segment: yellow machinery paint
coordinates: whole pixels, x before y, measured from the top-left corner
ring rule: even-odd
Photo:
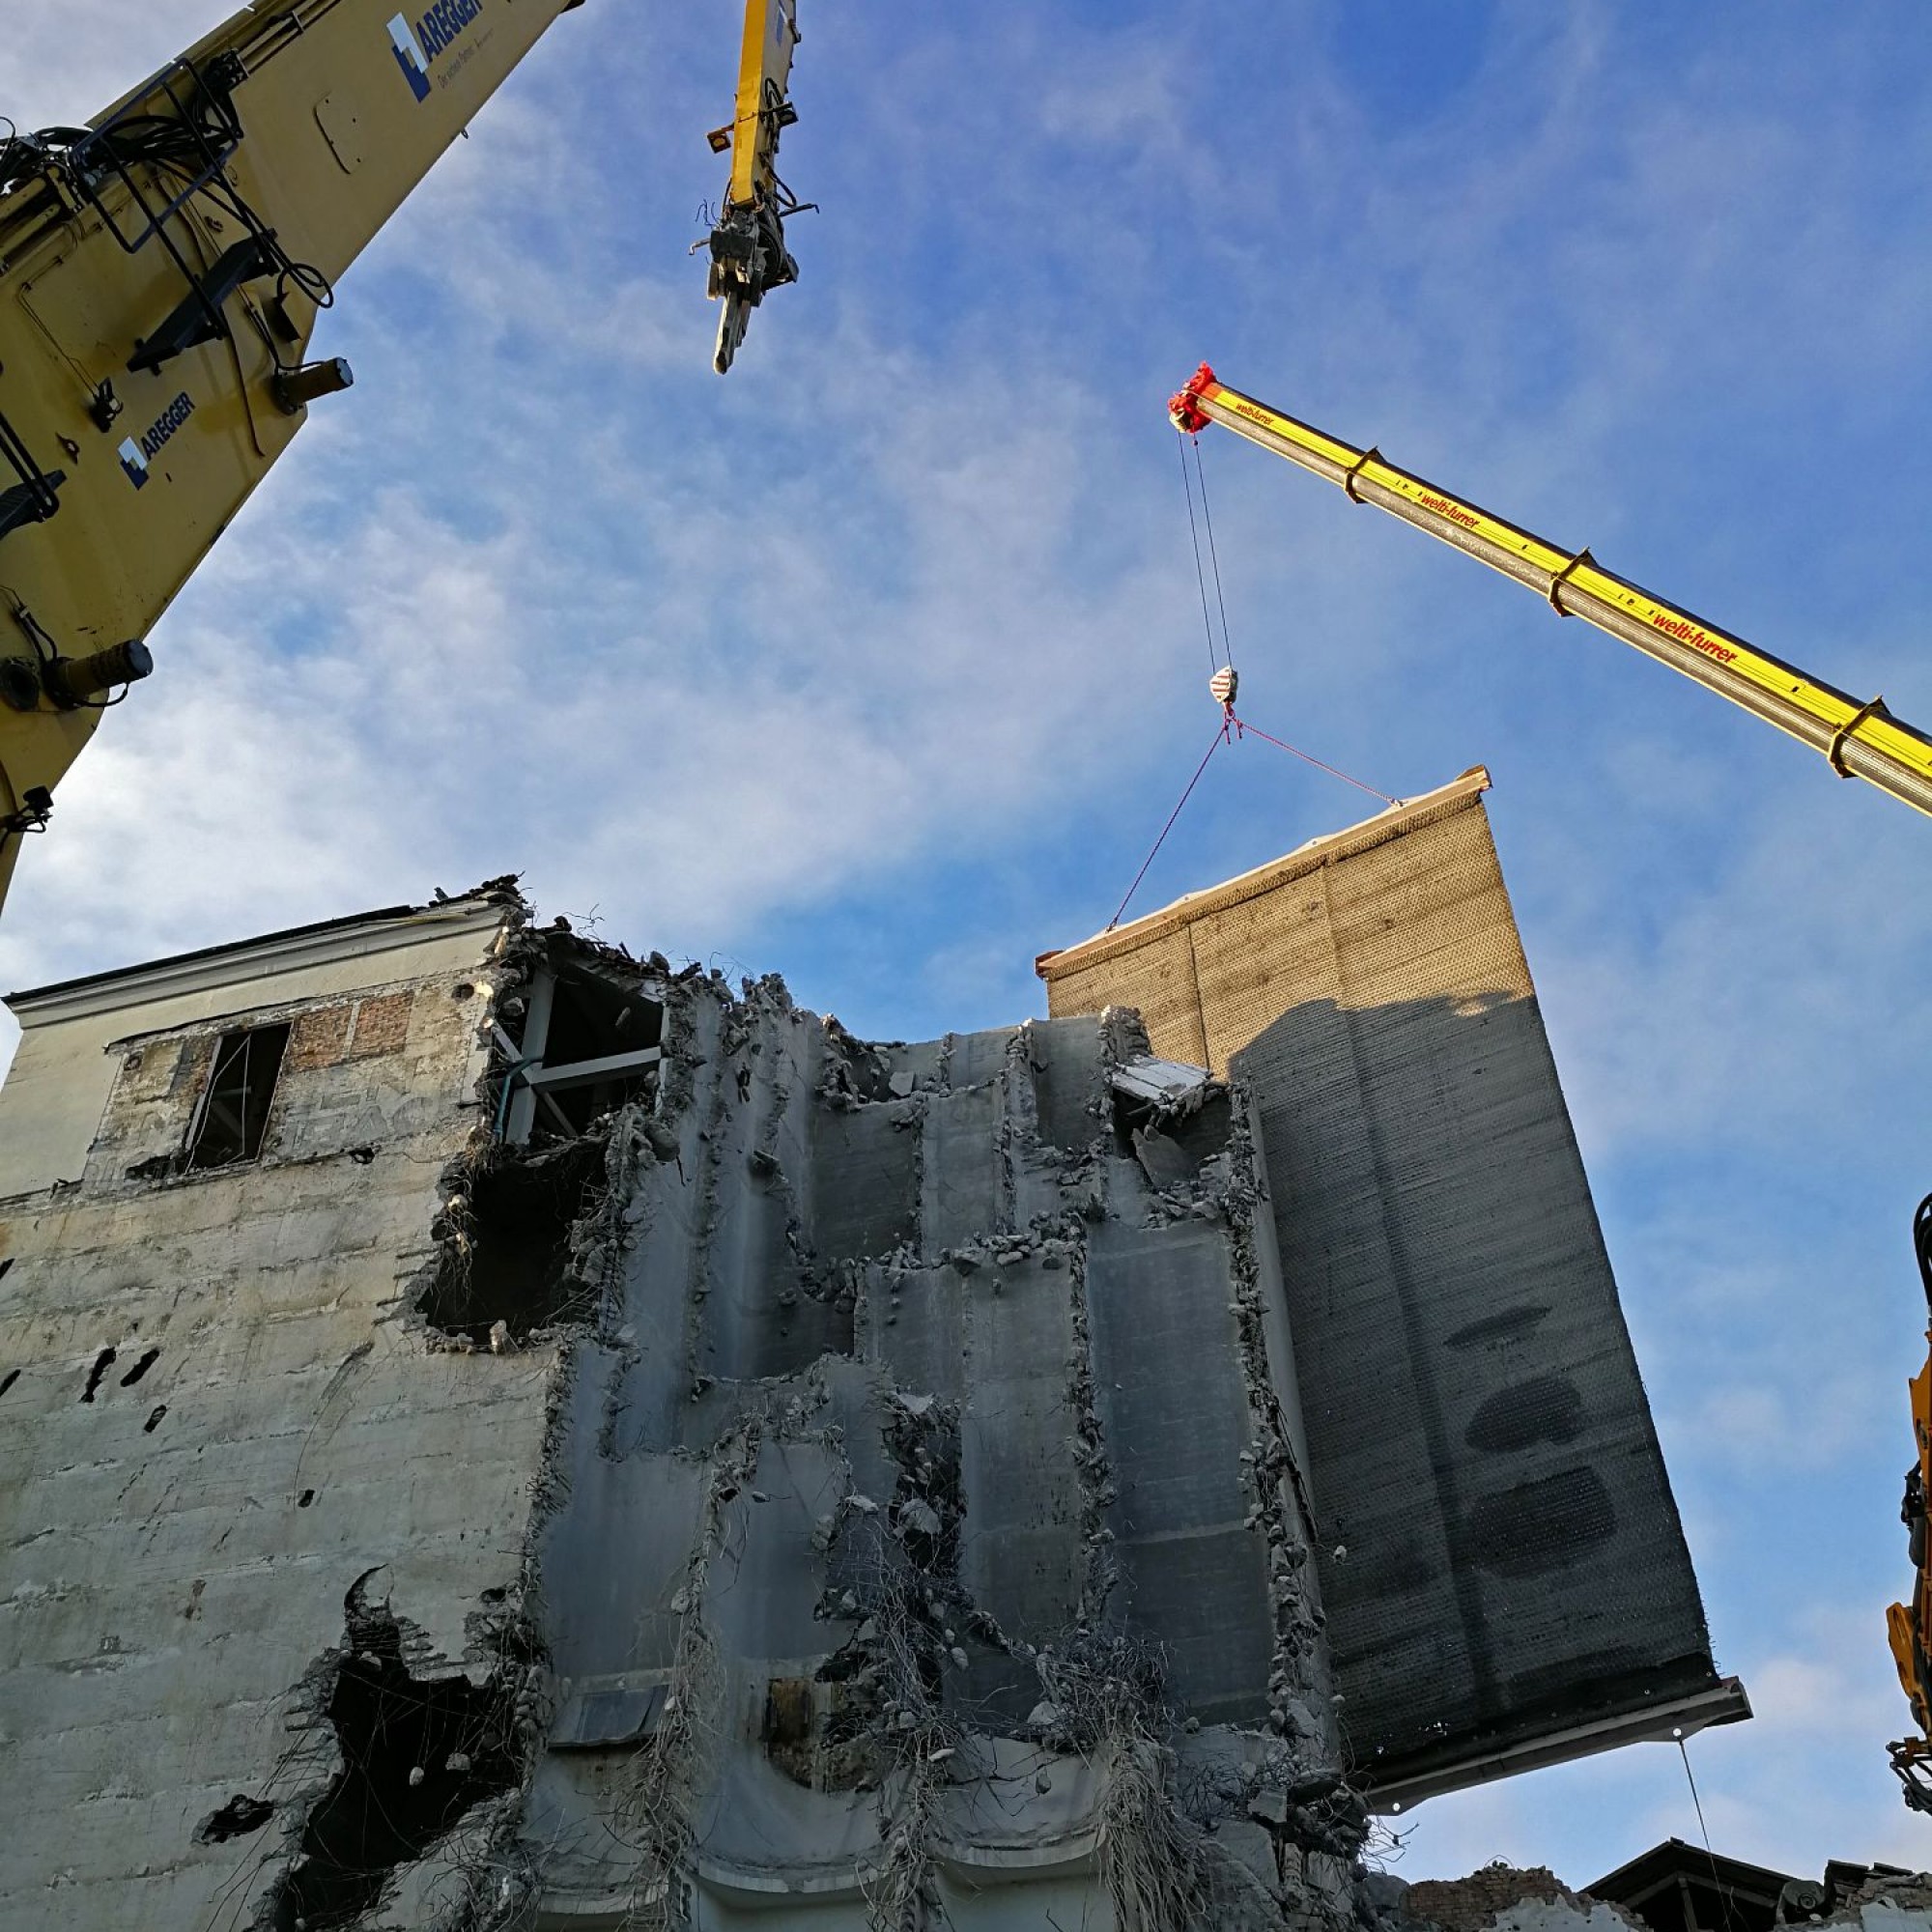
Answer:
[[[45,824],[54,788],[93,732],[105,695],[147,669],[145,637],[306,418],[309,401],[348,383],[346,365],[304,359],[318,311],[332,285],[571,0],[297,0],[297,5],[244,8],[89,126],[0,148],[0,895],[10,881],[23,835]]]
[[[794,0],[747,0],[733,123],[709,135],[714,152],[731,152],[732,163],[724,209],[710,238],[709,297],[723,302],[713,366],[725,374],[744,336],[751,312],[770,290],[797,279],[797,265],[784,245],[783,217],[803,210],[777,174],[776,160],[781,130],[797,119],[787,94],[793,53],[798,42]]]
[[[0,138],[0,899],[27,835],[47,828],[54,789],[95,729],[99,710],[152,669],[146,636],[320,399],[353,381],[345,362],[306,357],[317,316],[339,277],[559,14],[583,0],[256,0],[82,128]],[[782,217],[799,207],[774,170],[780,130],[796,118],[785,94],[797,36],[794,0],[747,0],[735,121],[711,138],[734,156],[725,211],[711,238],[711,293],[725,299],[717,364],[727,367],[753,305],[798,271],[783,243]]]

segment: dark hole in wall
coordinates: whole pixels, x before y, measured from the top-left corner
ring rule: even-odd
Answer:
[[[217,1043],[209,1082],[196,1115],[185,1154],[185,1165],[194,1170],[257,1158],[262,1146],[284,1052],[291,1031],[288,1022],[222,1034]]]
[[[151,1412],[143,1426],[145,1433],[153,1433],[167,1414],[168,1406],[165,1403],[156,1406]]]
[[[12,1387],[21,1372],[15,1368],[6,1372],[4,1377],[0,1377],[0,1395],[6,1394]]]
[[[110,1346],[100,1351],[91,1369],[87,1382],[80,1400],[84,1403],[91,1404],[95,1401],[97,1390],[107,1370],[116,1359],[116,1350]]]
[[[4,1277],[11,1269],[14,1263],[14,1257],[0,1258],[0,1279]]]
[[[1225,1093],[1208,1094],[1198,1107],[1188,1111],[1161,1108],[1140,1097],[1115,1092],[1112,1122],[1117,1151],[1136,1157],[1156,1188],[1188,1184],[1206,1162],[1224,1152],[1232,1134],[1233,1117],[1231,1101]]]
[[[237,1793],[221,1807],[209,1815],[197,1828],[193,1835],[197,1844],[218,1843],[258,1831],[273,1814],[273,1804]]]
[[[556,969],[549,1024],[541,1056],[547,1068],[556,1068],[663,1045],[663,1009],[660,1002],[580,967],[566,964]],[[644,1092],[656,1074],[647,1068],[614,1075],[585,1084],[545,1088],[546,1097],[535,1110],[532,1139],[553,1139],[560,1132],[559,1114],[576,1135],[587,1132],[593,1122]]]
[[[140,1381],[158,1357],[160,1350],[156,1346],[146,1350],[131,1369],[121,1379],[121,1386],[131,1387]]]
[[[1232,1135],[1233,1110],[1230,1096],[1225,1093],[1211,1094],[1195,1110],[1168,1122],[1165,1130],[1197,1165],[1213,1158],[1225,1151]]]
[[[512,1789],[522,1776],[514,1730],[515,1696],[499,1671],[480,1687],[463,1675],[423,1680],[412,1675],[404,1658],[405,1628],[385,1605],[371,1605],[364,1597],[365,1576],[349,1591],[347,1606],[351,1652],[339,1664],[325,1715],[334,1728],[343,1767],[307,1814],[297,1862],[275,1888],[265,1923],[273,1932],[316,1931],[351,1925],[380,1898],[394,1870],[420,1859],[475,1804]]]
[[[494,1324],[500,1320],[517,1339],[577,1312],[586,1289],[570,1265],[569,1234],[605,1174],[606,1148],[600,1140],[573,1142],[549,1152],[506,1160],[471,1174],[461,1229],[443,1241],[438,1272],[420,1307],[432,1326],[487,1343]]]
[[[1208,1092],[1193,1109],[1157,1105],[1146,1097],[1115,1089],[1112,1097],[1112,1120],[1116,1150],[1122,1154],[1132,1154],[1136,1133],[1159,1132],[1180,1147],[1193,1166],[1223,1152],[1231,1136],[1233,1121],[1232,1104],[1227,1092]]]

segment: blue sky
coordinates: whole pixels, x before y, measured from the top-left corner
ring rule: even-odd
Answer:
[[[1039,1011],[1032,956],[1103,925],[1213,729],[1183,501],[1162,399],[1206,355],[1228,382],[1435,478],[1923,725],[1932,716],[1925,636],[1932,13],[1909,5],[1150,4],[993,0],[943,10],[805,0],[785,174],[823,209],[793,231],[805,279],[766,305],[730,378],[711,375],[696,212],[723,183],[701,132],[727,117],[737,32],[729,4],[597,0],[566,16],[350,277],[319,348],[356,366],[153,639],[158,667],[62,789],[58,831],[28,853],[0,935],[0,982],[20,985],[523,870],[536,898],[633,944],[787,976],[801,998],[867,1034],[914,1037]],[[1908,1582],[1896,1507],[1923,1316],[1905,1236],[1928,1160],[1930,825],[1678,678],[1299,472],[1218,433],[1204,443],[1245,710],[1256,723],[1400,795],[1487,762],[1497,839],[1705,1591],[1719,1665],[1745,1676],[1761,1716],[1690,1750],[1718,1849],[1803,1872],[1833,1856],[1932,1865],[1932,1835],[1898,1805],[1882,1747],[1908,1723],[1884,1647],[1883,1605]],[[1676,1755],[1651,1746],[1424,1806],[1397,1869],[1434,1876],[1502,1855],[1582,1883],[1696,1821]],[[191,0],[17,0],[0,104],[26,126],[81,118],[209,23]],[[1142,891],[1149,907],[1361,817],[1361,794],[1253,744],[1219,757]]]

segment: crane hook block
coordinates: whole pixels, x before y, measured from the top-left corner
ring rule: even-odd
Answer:
[[[1177,429],[1183,434],[1197,435],[1209,424],[1211,419],[1201,410],[1200,400],[1207,389],[1219,386],[1211,367],[1205,360],[1184,387],[1170,399],[1169,412]]]
[[[1215,700],[1226,708],[1231,710],[1236,700],[1238,687],[1238,676],[1232,666],[1219,668],[1210,679],[1210,692]]]

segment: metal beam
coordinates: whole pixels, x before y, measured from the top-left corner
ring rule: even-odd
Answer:
[[[592,1085],[611,1079],[632,1076],[657,1065],[662,1057],[662,1048],[653,1046],[624,1053],[553,1066],[531,1066],[521,1077],[527,1088],[548,1094]]]
[[[546,1046],[554,995],[555,976],[547,969],[540,969],[530,982],[522,1044],[518,1056],[522,1060],[540,1061]],[[518,1077],[506,1122],[505,1140],[514,1146],[527,1143],[535,1119],[536,1096],[528,1083],[530,1075],[539,1069],[530,1067]]]
[[[1569,1730],[1368,1788],[1365,1795],[1370,1812],[1384,1815],[1405,1811],[1429,1797],[1637,1742],[1677,1742],[1708,1726],[1747,1719],[1752,1712],[1741,1682],[1732,1676],[1686,1696],[1580,1724]]]

